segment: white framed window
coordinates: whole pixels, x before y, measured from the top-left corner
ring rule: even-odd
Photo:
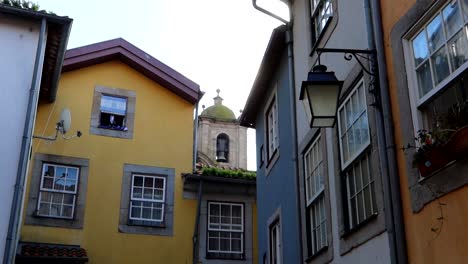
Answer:
[[[347,192],[347,196],[349,224],[350,229],[358,225],[373,215],[377,213],[377,207],[375,201],[375,185],[373,176],[371,171],[370,158],[370,154],[366,153],[361,159],[357,161],[346,171],[345,175]]]
[[[333,14],[333,8],[331,0],[309,0],[310,6],[311,16],[312,36],[312,40],[313,46],[317,42],[319,38],[327,24],[328,21],[332,18]]]
[[[37,206],[37,215],[47,217],[71,219],[73,218],[76,204],[76,200],[80,169],[76,167],[47,163],[43,163],[42,170],[39,194]]]
[[[270,232],[269,237],[270,241],[269,242],[269,251],[270,263],[273,264],[280,264],[282,263],[281,254],[281,242],[280,223],[278,219],[277,221],[272,224],[269,231]]]
[[[312,143],[304,156],[305,171],[306,199],[307,200],[306,209],[309,215],[310,234],[308,234],[310,238],[312,252],[311,255],[313,255],[323,248],[328,245],[326,209],[325,204],[325,189],[324,180],[323,161],[321,145],[321,136],[319,135]]]
[[[244,209],[243,204],[220,202],[208,202],[208,228],[207,232],[208,242],[208,252],[215,253],[243,253],[244,249]]]
[[[466,96],[462,99],[463,91],[456,91],[458,86],[450,84],[464,73],[468,67],[468,0],[453,0],[448,1],[437,9],[429,11],[430,16],[425,16],[403,40],[407,73],[409,86],[409,93],[411,100],[411,108],[415,131],[422,129],[432,129],[435,125],[437,116],[443,114],[453,105],[467,100]]]
[[[370,144],[367,104],[366,101],[366,94],[364,82],[362,78],[356,85],[338,109],[339,137],[340,144],[341,164],[343,169],[352,163]]]
[[[279,146],[278,123],[278,112],[277,107],[276,96],[274,96],[267,110],[266,115],[267,123],[266,121],[267,143],[268,145],[267,150],[267,154],[268,160],[270,160]]]
[[[162,222],[164,219],[165,202],[166,182],[166,178],[161,176],[157,176],[138,174],[133,174],[132,179],[130,203],[130,209],[129,218],[132,220],[138,220],[158,222]]]

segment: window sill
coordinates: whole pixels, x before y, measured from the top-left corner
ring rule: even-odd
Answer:
[[[409,177],[415,177],[415,184],[410,187],[411,198],[413,213],[418,213],[426,205],[439,198],[468,184],[468,177],[465,176],[468,174],[468,157],[449,163],[444,167],[421,179],[419,174],[419,170],[413,169]]]
[[[365,220],[352,228],[344,230],[344,231],[341,236],[342,239],[346,239],[354,234],[368,224],[374,221],[378,217],[378,213],[374,213]]]
[[[98,128],[103,129],[111,130],[120,131],[127,132],[128,130],[128,128],[127,127],[123,127],[117,126],[118,127],[106,126],[101,125],[99,126],[98,127]]]
[[[207,252],[206,255],[206,259],[214,259],[231,260],[245,260],[245,256],[244,253],[219,253]]]
[[[162,228],[166,228],[166,226],[164,222],[157,222],[142,220],[137,220],[129,219],[127,224],[130,226],[140,226],[145,227]]]
[[[312,261],[316,259],[320,256],[325,252],[327,252],[327,251],[329,247],[330,246],[326,246],[322,248],[310,256],[307,257],[304,261],[307,263],[312,263]]]
[[[279,146],[273,153],[270,159],[266,162],[265,169],[265,175],[268,176],[270,172],[276,163],[279,158]]]

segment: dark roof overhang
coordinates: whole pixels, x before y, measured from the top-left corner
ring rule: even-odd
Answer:
[[[286,46],[286,34],[287,26],[282,25],[274,29],[271,36],[255,80],[242,113],[239,119],[240,121],[240,125],[246,127],[255,128],[257,114],[263,102],[265,94],[269,88],[269,83],[277,67]]]
[[[59,80],[65,52],[67,45],[73,20],[71,18],[59,16],[42,11],[36,11],[0,4],[0,13],[3,14],[28,19],[41,21],[42,19],[46,19],[47,25],[47,37],[40,89],[40,98],[52,102],[55,100]]]
[[[185,181],[193,181],[197,182],[201,180],[206,182],[219,183],[239,184],[246,185],[251,185],[255,186],[256,185],[256,181],[254,180],[250,180],[238,178],[232,178],[216,176],[212,176],[193,174],[184,174],[182,175]]]
[[[120,60],[152,80],[167,88],[190,103],[195,104],[198,100],[200,96],[200,89],[199,85],[158,60],[143,51],[125,40],[121,38],[111,40],[97,43],[69,50],[66,52],[62,72],[66,72],[113,60]]]

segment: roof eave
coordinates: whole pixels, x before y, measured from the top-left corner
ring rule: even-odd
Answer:
[[[163,63],[143,51],[130,43],[121,38],[119,38],[69,50],[66,52],[62,72],[66,72],[112,60],[120,60],[149,78],[159,83],[187,101],[194,104],[199,100],[200,94],[200,89],[199,85]]]
[[[252,128],[255,128],[257,113],[262,104],[265,92],[269,89],[268,83],[270,80],[281,58],[282,52],[286,46],[286,42],[285,33],[288,26],[282,25],[273,30],[267,47],[253,85],[242,113],[239,118],[241,126]]]

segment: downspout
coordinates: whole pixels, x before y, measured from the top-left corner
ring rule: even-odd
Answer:
[[[199,260],[199,226],[201,210],[201,206],[203,190],[203,181],[204,180],[200,179],[198,189],[198,198],[197,213],[195,223],[194,231],[192,239],[193,241],[193,264],[198,264]]]
[[[193,245],[193,264],[197,264],[199,260],[199,252],[198,248],[199,242],[199,226],[201,210],[202,192],[203,185],[203,181],[200,179],[198,188],[197,211],[195,222],[194,231],[192,239]],[[198,150],[198,124],[199,116],[198,118],[199,103],[205,93],[201,92],[200,91],[198,100],[196,104],[195,116],[194,121],[194,128],[193,139],[194,143],[193,152],[193,157],[192,172],[195,173],[196,171],[196,165]]]
[[[401,197],[395,152],[395,147],[393,131],[393,125],[391,108],[389,96],[389,89],[387,77],[387,68],[383,40],[381,14],[380,4],[379,0],[365,0],[366,18],[366,22],[368,35],[369,49],[374,49],[378,51],[376,56],[378,73],[378,85],[377,94],[379,102],[377,110],[380,113],[376,116],[378,129],[376,129],[379,146],[385,146],[378,149],[380,158],[380,165],[382,169],[384,196],[385,211],[387,232],[389,236],[391,263],[396,264],[403,264],[407,263],[406,241],[405,236]]]
[[[199,104],[204,94],[204,93],[200,91],[198,100],[196,103],[195,114],[194,123],[193,140],[194,144],[193,151],[193,155],[192,172],[195,172],[196,170],[196,165],[198,150],[198,123],[199,117],[198,119]]]
[[[9,264],[14,263],[17,245],[19,238],[18,234],[20,229],[22,209],[23,209],[24,191],[31,147],[32,136],[33,132],[39,94],[39,90],[41,78],[42,66],[45,51],[44,40],[47,28],[47,22],[45,18],[42,18],[34,68],[29,95],[26,117],[22,140],[19,160],[16,180],[14,188],[14,192],[11,209],[7,236],[3,261],[4,264]]]
[[[296,202],[297,212],[300,212],[301,212],[300,197],[300,191],[298,163],[297,130],[296,103],[295,74],[294,76],[294,60],[293,37],[293,13],[291,3],[288,4],[289,11],[290,17],[290,21],[287,21],[276,15],[260,7],[256,4],[256,0],[252,0],[253,7],[258,10],[272,17],[277,19],[283,23],[287,25],[286,40],[287,45],[288,61],[289,87],[290,106],[290,110],[292,114],[291,123],[291,130],[293,138],[292,153],[292,158],[293,168],[295,175],[294,179],[296,188]],[[297,231],[301,239],[299,239],[299,255],[302,259],[303,255],[302,226],[302,219],[299,213],[298,222],[298,229]]]

